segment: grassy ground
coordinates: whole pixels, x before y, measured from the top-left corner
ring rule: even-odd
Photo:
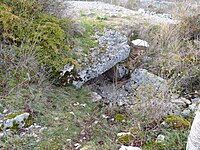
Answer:
[[[116,150],[123,144],[138,146],[147,145],[142,149],[175,149],[180,150],[185,148],[188,132],[178,130],[161,128],[159,124],[162,120],[157,122],[148,120],[139,113],[134,113],[133,109],[120,106],[108,106],[104,104],[91,102],[90,91],[85,88],[77,90],[69,86],[56,86],[49,83],[50,81],[45,79],[49,73],[48,66],[53,65],[56,69],[60,69],[60,59],[66,56],[70,57],[66,51],[65,46],[69,48],[75,46],[69,41],[73,40],[83,49],[86,54],[90,48],[99,45],[91,36],[98,30],[102,31],[105,25],[106,17],[94,15],[95,20],[85,20],[85,16],[81,16],[84,21],[80,23],[84,29],[84,35],[74,35],[67,32],[72,29],[73,23],[68,20],[59,20],[52,16],[43,16],[39,10],[37,17],[30,9],[33,6],[32,1],[26,1],[31,4],[26,7],[26,3],[16,0],[14,1],[4,0],[1,10],[0,21],[4,20],[4,26],[0,23],[0,28],[3,29],[4,36],[0,34],[0,38],[2,42],[0,52],[2,51],[4,55],[0,55],[0,61],[5,62],[0,65],[0,103],[10,111],[22,112],[26,111],[32,114],[35,123],[47,128],[42,132],[36,132],[43,139],[39,141],[32,137],[19,137],[18,132],[11,136],[4,136],[0,142],[0,149],[18,150],[35,149],[59,150],[62,149],[75,149],[75,144],[78,143],[87,150]],[[156,58],[154,64],[148,64],[156,74],[163,75],[173,73],[175,79],[183,79],[185,73],[184,71],[191,67],[193,75],[196,80],[198,73],[198,63],[197,54],[198,46],[190,47],[191,39],[184,41],[182,39],[190,35],[195,37],[199,30],[199,24],[191,24],[191,28],[181,28],[183,32],[188,30],[189,33],[179,34],[170,28],[159,30],[149,37],[148,32],[144,35],[152,41],[151,46],[152,53],[156,55],[152,58]],[[25,32],[22,27],[30,31],[35,31],[35,36],[42,33],[38,30],[40,26],[44,27],[46,32],[36,41],[32,40],[24,40],[24,43],[20,41],[26,35],[33,32]],[[136,129],[138,132],[134,139],[122,141],[117,140],[117,133],[130,131],[130,129]],[[154,143],[158,134],[166,135],[166,139],[162,145]],[[179,56],[185,48],[189,51],[177,61],[174,68],[174,59],[168,54],[174,54],[173,56]],[[58,38],[52,38],[52,34],[56,32],[59,28],[61,35],[55,34],[55,37],[64,37],[58,41],[53,40]],[[188,27],[190,22],[195,23],[196,18],[191,21],[186,22]],[[67,23],[71,24],[69,28],[65,28]],[[23,13],[17,8],[24,8]],[[177,46],[181,41],[181,49]],[[30,48],[36,50],[30,53]],[[12,14],[13,18],[10,17],[6,14]],[[48,59],[41,62],[41,58]],[[166,66],[166,62],[173,62]],[[25,13],[25,10],[30,10],[30,12]],[[45,23],[47,22],[53,24],[54,26]],[[16,16],[20,16],[20,22]],[[52,58],[56,60],[52,63]],[[47,32],[51,29],[52,33]],[[30,75],[31,80],[27,79]],[[190,84],[186,83],[189,87],[190,90]],[[165,64],[164,67],[159,64]],[[185,74],[189,77],[192,75]],[[65,38],[68,34],[69,38]],[[41,55],[38,59],[39,53]]]
[[[144,149],[151,149],[153,145],[149,143],[154,143],[157,135],[161,133],[168,136],[165,142],[165,146],[177,149],[184,149],[188,132],[169,129],[163,129],[157,124],[153,122],[149,124],[138,115],[134,114],[132,109],[124,108],[126,107],[108,106],[101,103],[95,103],[91,102],[90,97],[89,90],[84,88],[80,90],[77,90],[72,87],[56,87],[49,84],[45,84],[42,86],[32,85],[28,88],[14,91],[8,98],[2,101],[3,105],[8,107],[10,110],[25,111],[29,110],[32,114],[34,119],[34,123],[47,128],[42,132],[36,132],[43,139],[38,142],[35,138],[27,137],[20,138],[17,133],[12,136],[6,136],[1,140],[0,145],[1,149],[15,149],[19,150],[30,149],[46,149],[50,150],[59,149],[75,149],[75,144],[78,143],[86,149],[103,150],[115,150],[119,148],[121,144],[127,144],[136,146],[140,146],[146,143],[147,145]],[[135,140],[125,141],[117,141],[117,133],[122,132],[128,132],[132,128],[137,128],[140,126],[141,130]],[[178,143],[179,148],[175,147]]]

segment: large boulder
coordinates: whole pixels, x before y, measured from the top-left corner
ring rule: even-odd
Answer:
[[[97,40],[98,38],[99,47],[103,47],[104,48],[104,52],[101,54],[99,54],[93,55],[92,60],[91,62],[87,64],[87,67],[83,68],[82,67],[78,73],[78,80],[73,82],[73,84],[76,88],[80,88],[83,84],[92,79],[96,77],[97,77],[105,72],[110,69],[118,63],[128,58],[130,51],[130,47],[127,42],[127,38],[118,32],[114,30],[108,30],[101,36],[96,35]]]
[[[134,93],[134,91],[140,88],[141,89],[143,89],[144,88],[146,92],[152,92],[151,94],[166,92],[168,89],[167,81],[164,79],[149,72],[145,69],[136,69],[131,75],[131,77],[129,81],[125,86],[127,91],[131,92],[129,93]],[[149,89],[150,91],[146,90]]]

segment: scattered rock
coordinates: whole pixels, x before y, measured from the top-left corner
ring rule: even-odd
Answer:
[[[167,81],[162,78],[157,76],[153,74],[148,72],[147,70],[143,69],[136,69],[131,75],[131,77],[129,81],[125,86],[126,90],[130,92],[130,93],[134,93],[135,90],[140,87],[150,89],[151,87],[151,91],[153,95],[154,94],[161,92],[166,92],[168,89]]]
[[[32,123],[32,118],[31,118],[29,113],[24,113],[20,114],[10,114],[6,116],[5,116],[3,124],[1,126],[2,130],[10,129],[15,130],[17,130],[27,126],[30,126]]]
[[[190,100],[192,101],[190,102],[195,103],[200,103],[200,98],[197,97]]]
[[[189,105],[189,109],[194,112],[196,112],[198,109],[199,104],[197,103],[191,103],[193,104]]]
[[[8,111],[8,109],[4,109],[3,112],[3,114],[6,114]]]
[[[102,100],[102,98],[99,94],[95,92],[91,92],[91,98],[92,102],[98,102]]]
[[[65,75],[66,72],[70,73],[74,68],[75,67],[74,64],[67,63],[63,68],[64,69],[60,71],[62,71],[61,76],[61,77]]]
[[[137,40],[134,40],[131,42],[135,48],[136,47],[147,48],[149,47],[149,45],[146,41],[139,39],[135,39]]]
[[[161,134],[160,133],[156,139],[156,142],[163,142],[165,138],[165,136]]]
[[[76,143],[74,144],[75,148],[76,149],[80,149],[81,145],[80,143]]]
[[[126,146],[122,145],[120,149],[118,150],[142,150],[138,147]]]
[[[192,103],[188,100],[184,98],[180,98],[176,99],[173,99],[170,101],[176,105],[181,108],[185,108],[190,104]]]
[[[0,132],[0,140],[4,135],[4,133],[2,132]]]
[[[181,116],[184,116],[182,117],[187,118],[189,115],[190,117],[191,111],[192,110],[186,109],[181,112]]]

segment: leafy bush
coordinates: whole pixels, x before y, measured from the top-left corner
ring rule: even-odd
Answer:
[[[41,10],[42,8],[38,5],[37,1],[30,1],[32,0],[22,1],[17,0],[11,1],[7,0],[2,2],[2,8],[0,12],[0,24],[1,32],[0,37],[1,41],[5,44],[10,44],[15,45],[18,47],[23,43],[30,45],[35,45],[36,49],[36,55],[40,60],[42,64],[47,66],[52,69],[49,71],[54,73],[59,71],[63,65],[67,62],[69,57],[70,57],[69,52],[70,48],[70,36],[68,30],[70,30],[70,26],[71,22],[66,19],[59,19],[53,16],[42,13]]]

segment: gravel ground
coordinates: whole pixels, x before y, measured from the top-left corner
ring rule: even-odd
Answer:
[[[67,2],[69,7],[68,8],[66,13],[70,14],[70,16],[77,16],[75,17],[85,14],[83,15],[89,16],[92,14],[93,14],[114,18],[117,20],[121,21],[122,18],[129,20],[130,22],[133,21],[133,17],[134,19],[134,21],[139,21],[139,22],[143,21],[147,21],[151,23],[157,24],[168,23],[172,24],[177,22],[177,21],[172,19],[171,15],[167,14],[157,14],[153,12],[145,11],[144,9],[140,9],[137,11],[131,10],[120,6],[112,5],[107,3],[99,2],[95,2],[77,1],[71,1]]]

